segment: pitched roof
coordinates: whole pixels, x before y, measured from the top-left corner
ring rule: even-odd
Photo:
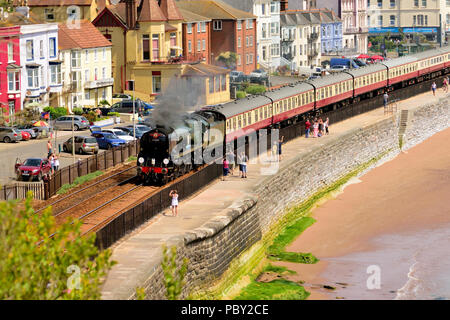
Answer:
[[[41,6],[69,6],[73,5],[84,6],[90,6],[93,0],[28,0],[26,4],[30,7]],[[21,4],[22,0],[14,0],[13,5],[17,6]]]
[[[196,76],[207,77],[220,74],[226,74],[230,72],[230,70],[223,68],[217,66],[211,65],[201,62],[202,63],[194,64],[187,64],[182,72],[182,76]]]
[[[160,0],[160,4],[159,5],[163,13],[168,20],[183,20],[183,16],[182,15],[175,4],[175,0]]]
[[[140,11],[137,21],[142,22],[162,21],[166,21],[167,19],[156,1],[157,0],[142,0]]]
[[[179,9],[179,10],[183,17],[185,22],[194,22],[207,21],[211,21],[211,19],[194,13],[190,11],[180,8]]]
[[[201,16],[207,17],[211,19],[233,20],[246,19],[256,19],[257,17],[250,13],[240,10],[236,9],[229,5],[219,0],[180,0],[175,3],[180,8],[189,11]]]
[[[58,42],[60,50],[66,50],[76,48],[83,49],[88,48],[105,47],[112,46],[111,42],[106,39],[97,28],[88,21],[80,21],[80,28],[68,28],[65,23],[60,23],[58,33]]]

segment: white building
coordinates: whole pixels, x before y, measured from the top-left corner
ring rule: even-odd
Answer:
[[[58,25],[53,23],[48,24],[39,24],[21,25],[20,48],[20,57],[21,65],[23,65],[21,79],[21,95],[22,99],[21,104],[23,106],[35,102],[44,106],[57,104],[57,97],[62,88],[61,77],[61,64],[58,58]]]
[[[251,13],[257,17],[257,38],[256,42],[257,46],[257,61],[259,66],[267,70],[275,70],[280,64],[280,58],[281,54],[280,47],[280,2],[276,0],[224,0],[222,1],[240,10]]]
[[[112,88],[114,81],[112,77],[111,56],[111,44],[90,22],[82,21],[79,28],[69,28],[64,24],[60,24],[59,35],[59,40],[60,58],[63,62],[62,69],[63,85],[63,91],[61,97],[61,102],[71,110],[75,107],[97,107],[101,101],[105,100],[111,104],[112,102]]]

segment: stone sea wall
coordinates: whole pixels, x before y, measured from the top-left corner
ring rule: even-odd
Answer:
[[[186,256],[189,260],[189,264],[183,296],[218,298],[221,294],[241,277],[257,266],[263,257],[267,246],[285,224],[282,220],[287,208],[295,204],[306,200],[317,192],[337,181],[344,176],[381,155],[385,158],[391,158],[400,152],[399,134],[400,118],[398,114],[375,124],[349,131],[344,134],[334,136],[319,147],[303,150],[295,158],[282,163],[276,175],[268,176],[255,186],[253,193],[236,202],[225,211],[222,216],[215,218],[201,227],[191,231],[183,236],[171,239],[171,244],[177,244],[179,263]],[[409,111],[406,130],[403,136],[403,149],[409,148],[437,132],[449,127],[449,116],[448,99],[443,99],[437,105],[425,106]],[[159,266],[144,285],[148,299],[164,299],[163,271]]]

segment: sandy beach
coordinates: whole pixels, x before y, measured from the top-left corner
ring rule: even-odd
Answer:
[[[321,260],[315,265],[306,265],[291,263],[278,263],[298,272],[294,279],[305,281],[305,288],[312,293],[309,299],[450,299],[450,225],[450,128],[435,135],[421,144],[410,149],[394,159],[379,166],[347,185],[342,192],[313,210],[312,215],[317,221],[293,242],[286,250],[298,252],[311,252]],[[321,289],[320,285],[332,285],[336,290]],[[373,275],[380,279],[379,286],[374,281]]]

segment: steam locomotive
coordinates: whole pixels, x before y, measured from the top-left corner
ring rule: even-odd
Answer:
[[[337,109],[343,106],[380,95],[387,91],[391,91],[438,77],[450,72],[450,47],[447,46],[354,69],[333,74],[309,81],[295,83],[267,92],[263,95],[253,96],[237,100],[221,105],[207,107],[199,111],[183,117],[176,123],[167,126],[158,126],[142,136],[138,161],[139,175],[142,181],[164,183],[188,172],[197,165],[193,160],[196,152],[201,152],[211,144],[228,144],[245,135],[248,131],[288,124],[293,121],[300,120],[305,114]],[[175,135],[186,134],[194,142],[195,126],[202,128],[201,143],[191,143],[191,147],[183,151],[181,156],[191,158],[191,164],[179,164],[174,161],[172,155],[178,141]],[[208,129],[219,129],[223,134],[223,141],[213,140]]]

